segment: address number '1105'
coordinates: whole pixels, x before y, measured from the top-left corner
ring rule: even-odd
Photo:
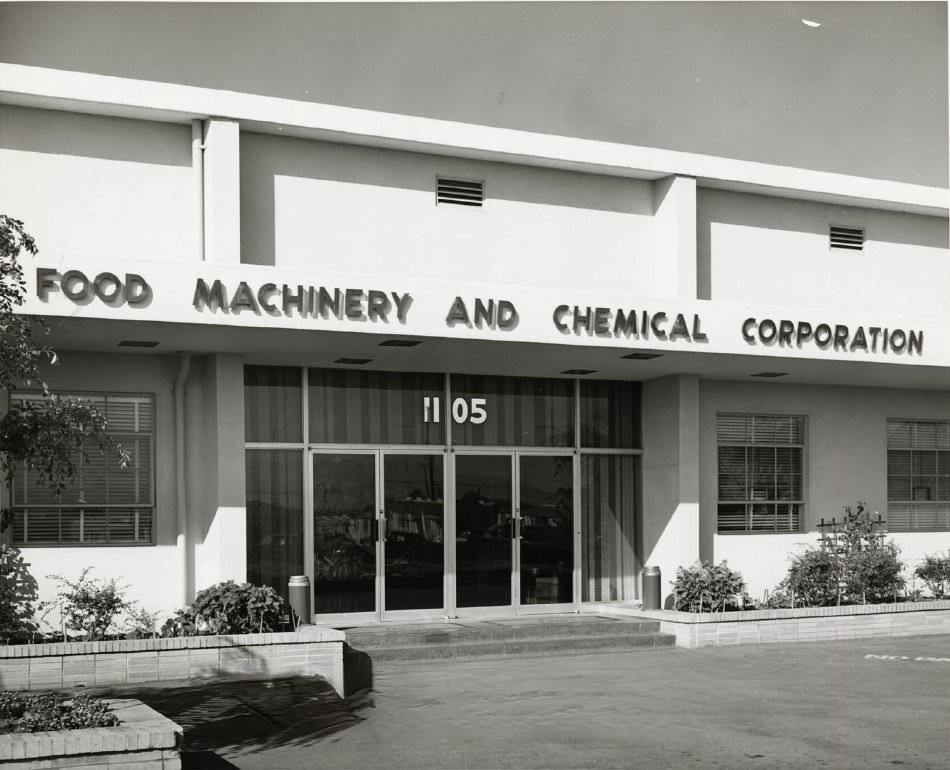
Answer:
[[[487,402],[485,398],[471,398],[457,397],[452,401],[451,410],[452,417],[455,423],[460,424],[467,422],[474,424],[483,424],[487,418],[487,412],[485,408]],[[439,423],[441,412],[441,397],[431,397],[427,396],[423,399],[424,423]]]

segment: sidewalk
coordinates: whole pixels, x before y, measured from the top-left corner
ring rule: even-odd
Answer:
[[[186,744],[185,767],[218,768],[697,768],[947,768],[950,741],[950,636],[846,642],[706,649],[649,654],[609,653],[581,656],[459,660],[377,665],[374,691],[359,701],[343,703],[325,686],[303,678],[270,682],[217,682],[125,688],[185,726]]]

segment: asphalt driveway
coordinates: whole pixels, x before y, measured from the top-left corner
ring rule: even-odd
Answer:
[[[267,682],[211,682],[183,688],[166,684],[135,693],[186,727],[185,767],[218,768],[733,768],[949,768],[950,759],[950,636],[684,650],[378,664],[372,692],[346,702],[313,680],[296,679]]]

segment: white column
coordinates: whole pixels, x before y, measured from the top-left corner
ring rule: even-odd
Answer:
[[[699,380],[693,375],[677,375],[645,382],[643,388],[643,451],[642,460],[643,505],[641,537],[641,551],[644,565],[660,566],[662,576],[661,590],[664,601],[672,593],[671,584],[678,567],[691,565],[700,558],[699,486]]]
[[[697,295],[697,237],[696,214],[696,180],[690,177],[672,176],[657,180],[653,184],[654,214],[654,296],[687,299],[695,299]]]
[[[200,590],[212,584],[230,579],[240,583],[246,581],[246,528],[243,383],[243,360],[240,355],[216,354],[206,358],[203,363],[203,374],[199,397],[201,401],[201,417],[195,433],[196,454],[191,460],[195,493],[202,502],[193,526],[195,590]]]
[[[204,121],[204,184],[203,188],[204,214],[205,260],[213,262],[240,263],[240,133],[238,121],[212,118]]]

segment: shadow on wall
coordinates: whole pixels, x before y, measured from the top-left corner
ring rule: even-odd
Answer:
[[[638,180],[430,155],[293,138],[244,133],[241,137],[241,196],[242,262],[275,265],[276,178],[285,177],[407,190],[430,193],[434,206],[436,177],[441,176],[484,181],[486,198],[531,204],[653,216],[652,183]]]
[[[187,126],[47,110],[6,106],[0,108],[0,121],[4,127],[0,144],[3,149],[172,166],[191,166],[191,127]]]

